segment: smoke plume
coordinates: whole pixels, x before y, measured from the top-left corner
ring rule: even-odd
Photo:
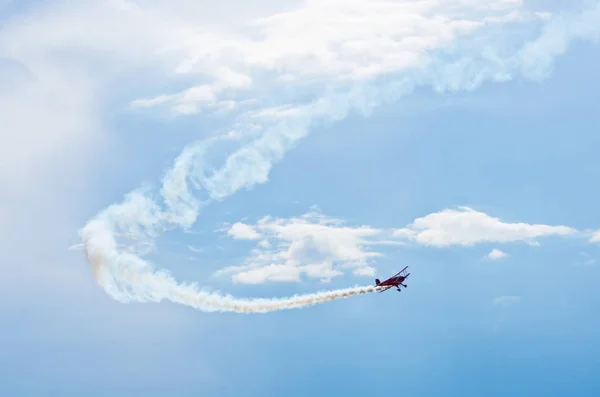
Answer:
[[[133,301],[144,302],[158,302],[166,300],[209,312],[263,313],[281,310],[298,308],[377,291],[379,287],[372,286],[358,287],[321,292],[278,299],[240,299],[218,293],[202,291],[195,285],[178,284],[171,276],[164,272],[152,272],[148,266],[136,256],[119,253],[116,249],[116,243],[112,235],[108,233],[101,221],[93,221],[85,227],[83,235],[85,254],[92,267],[95,278],[113,297],[125,303]]]

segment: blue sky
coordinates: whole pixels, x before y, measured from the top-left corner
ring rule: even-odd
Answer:
[[[597,308],[600,300],[595,280],[600,276],[598,194],[598,88],[600,4],[502,1],[493,6],[477,1],[461,1],[458,16],[442,1],[382,11],[371,1],[315,3],[262,1],[230,10],[179,0],[166,5],[156,2],[60,2],[0,3],[0,83],[0,103],[1,207],[0,370],[0,394],[17,396],[244,395],[254,396],[403,393],[427,396],[470,395],[507,396],[589,396],[600,388]],[[390,276],[406,264],[412,270],[406,291],[362,295],[297,309],[258,314],[208,312],[177,303],[183,282],[236,298],[276,298],[373,284],[374,278]],[[164,177],[182,153],[191,153],[184,179]],[[139,232],[141,224],[148,233],[137,233],[137,245],[111,247],[111,235],[121,244],[119,233]],[[410,88],[388,102],[381,99],[398,82]],[[124,197],[141,186],[149,188],[136,202]],[[199,155],[194,144],[220,138]],[[161,270],[169,270],[176,284],[156,276]],[[277,13],[263,25],[242,25]],[[352,14],[362,16],[361,23],[347,23]],[[227,303],[216,298],[212,303],[223,309]],[[146,302],[122,303],[128,297]],[[431,86],[451,88],[437,93]]]

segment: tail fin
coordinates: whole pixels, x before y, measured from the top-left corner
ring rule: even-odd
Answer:
[[[377,285],[381,284],[380,283],[380,280],[379,279],[375,279],[376,286]]]

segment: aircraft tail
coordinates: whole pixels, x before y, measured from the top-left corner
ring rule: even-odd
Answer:
[[[377,286],[380,284],[380,280],[379,279],[375,279],[375,282]]]

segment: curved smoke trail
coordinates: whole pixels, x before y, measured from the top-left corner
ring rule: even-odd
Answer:
[[[92,267],[94,276],[98,282],[108,293],[121,302],[137,301],[142,302],[158,302],[166,300],[209,312],[263,313],[281,310],[298,308],[377,291],[380,287],[370,286],[349,288],[281,298],[267,299],[263,298],[251,299],[240,299],[227,295],[199,290],[196,285],[179,284],[165,272],[154,272],[142,261],[137,256],[118,252],[114,238],[101,220],[94,220],[83,229],[84,250],[87,258]]]
[[[209,312],[261,313],[302,307],[377,291],[380,287],[364,286],[282,298],[239,299],[228,295],[203,291],[195,284],[178,283],[166,270],[157,271],[137,253],[152,242],[157,235],[170,228],[190,226],[196,221],[201,205],[228,197],[242,188],[265,182],[272,166],[299,140],[307,135],[311,124],[316,121],[342,119],[353,109],[365,113],[380,103],[394,99],[412,90],[413,85],[404,81],[379,87],[356,87],[344,93],[330,92],[311,104],[298,107],[296,112],[268,127],[254,140],[242,141],[238,149],[227,155],[221,168],[212,169],[206,160],[207,154],[217,152],[220,144],[229,145],[238,139],[229,135],[215,137],[191,144],[183,150],[164,177],[160,193],[164,204],[164,209],[148,194],[141,190],[130,192],[123,202],[109,206],[88,223],[81,231],[85,256],[92,269],[95,278],[109,295],[120,302],[158,302],[166,300]],[[129,236],[127,250],[121,248],[116,237]],[[193,193],[193,189],[208,196],[203,202]]]

